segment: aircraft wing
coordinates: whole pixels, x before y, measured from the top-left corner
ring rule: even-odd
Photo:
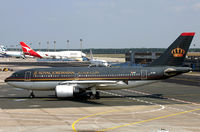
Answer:
[[[99,84],[117,84],[118,81],[114,81],[102,80],[92,80],[86,81],[82,80],[84,81],[79,80],[76,80],[72,81],[67,81],[59,83],[62,85],[67,84],[94,84],[92,85]]]

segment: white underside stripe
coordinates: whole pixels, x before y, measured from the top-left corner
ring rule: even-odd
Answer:
[[[86,88],[95,85],[96,88],[100,90],[107,90],[122,89],[135,87],[145,85],[152,83],[157,82],[157,80],[140,80],[138,81],[128,81],[128,85],[125,83],[121,81],[120,81],[116,84],[108,84],[104,83],[98,84],[77,84],[78,86]],[[60,84],[60,83],[64,81],[48,81],[32,82],[25,82],[13,81],[9,81],[8,84],[15,87],[20,88],[31,90],[49,90],[54,90],[56,86]]]

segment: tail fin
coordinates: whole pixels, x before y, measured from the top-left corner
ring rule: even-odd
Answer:
[[[0,48],[0,52],[4,52],[8,50],[4,47],[6,46],[1,45]]]
[[[193,32],[184,32],[186,33],[182,33],[168,48],[159,58],[149,65],[150,66],[179,66],[183,65],[184,60],[190,45],[194,35],[196,34]]]
[[[20,42],[20,44],[25,55],[28,55],[40,58],[42,58],[38,53],[33,50],[27,45],[23,42]]]
[[[91,48],[90,51],[90,59],[93,60],[93,56]]]

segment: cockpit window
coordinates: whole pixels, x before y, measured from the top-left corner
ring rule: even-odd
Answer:
[[[11,77],[17,77],[19,75],[15,73],[11,75],[13,76]]]

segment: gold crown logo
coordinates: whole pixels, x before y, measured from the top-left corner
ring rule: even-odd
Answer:
[[[177,47],[177,48],[174,49],[170,52],[172,53],[174,57],[183,57],[184,53],[185,55],[185,50],[182,49]]]

